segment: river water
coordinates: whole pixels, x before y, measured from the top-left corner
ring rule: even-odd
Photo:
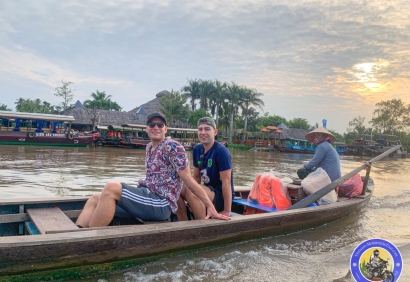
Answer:
[[[118,273],[113,273],[108,277],[99,277],[86,281],[116,281],[120,282],[145,281],[336,281],[354,281],[349,274],[349,260],[354,249],[364,240],[372,238],[383,238],[395,244],[401,252],[404,262],[403,272],[400,281],[410,281],[410,177],[408,171],[410,164],[410,159],[387,159],[373,164],[371,175],[376,185],[374,195],[364,212],[329,224],[285,236],[271,237],[229,245],[209,251],[183,255],[154,262]],[[100,191],[107,181],[112,180],[134,184],[145,175],[145,151],[128,149],[100,147],[94,148],[77,148],[18,146],[0,146],[0,199],[66,196],[87,196]],[[234,168],[234,184],[241,186],[252,185],[255,176],[262,172],[272,170],[280,177],[296,177],[295,171],[313,155],[244,151],[233,151],[232,156]],[[350,156],[341,156],[342,175],[361,165],[366,158]]]

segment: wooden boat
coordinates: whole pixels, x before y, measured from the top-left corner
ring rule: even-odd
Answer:
[[[396,135],[382,134],[377,137],[373,140],[371,135],[371,140],[365,139],[370,135],[363,134],[362,137],[358,138],[354,140],[354,144],[348,145],[346,147],[346,154],[350,155],[369,156],[373,156],[381,154],[398,145],[402,145],[400,141]],[[394,152],[388,156],[398,158],[403,158],[407,157],[407,151],[403,148]]]
[[[62,221],[57,221],[54,229],[39,235],[28,235],[35,229],[28,212],[42,208],[46,208],[48,216],[54,216],[54,211],[49,207],[58,207],[67,218],[77,218],[87,198],[66,198],[44,199],[11,200],[3,201],[0,205],[0,230],[2,237],[0,237],[0,276],[43,270],[81,266],[129,258],[144,259],[163,253],[175,252],[187,248],[196,248],[215,245],[223,243],[250,239],[262,236],[268,236],[284,234],[324,224],[344,217],[365,207],[371,196],[371,192],[361,197],[350,199],[341,199],[336,203],[322,206],[303,208],[295,210],[251,215],[243,215],[233,216],[230,221],[210,220],[193,220],[185,222],[173,222],[137,225],[110,226],[101,228],[89,228],[79,229],[74,226],[63,225]],[[234,205],[233,209],[239,213],[242,207],[238,205]]]
[[[0,145],[35,145],[58,146],[76,146],[74,147],[88,146],[94,142],[92,134],[88,135],[79,134],[71,131],[71,122],[75,121],[74,117],[70,116],[30,113],[20,112],[0,111]],[[44,127],[47,123],[48,127]]]
[[[251,239],[258,237],[285,234],[317,226],[337,220],[359,211],[367,206],[372,194],[372,189],[365,189],[363,194],[352,199],[341,198],[335,203],[319,206],[307,207],[312,203],[363,169],[368,169],[363,187],[367,187],[370,167],[363,165],[313,194],[301,199],[301,188],[294,185],[287,188],[295,203],[287,210],[248,215],[242,215],[244,207],[240,198],[246,198],[249,188],[235,189],[239,198],[234,201],[232,211],[238,216],[232,216],[231,221],[211,220],[195,220],[180,222],[165,222],[146,224],[134,224],[137,222],[119,222],[124,225],[93,228],[78,228],[70,219],[74,220],[80,213],[87,199],[86,197],[65,198],[5,200],[0,203],[0,276],[14,275],[63,268],[65,275],[71,271],[85,275],[91,274],[93,269],[99,268],[92,265],[125,260],[128,267],[166,254],[209,247],[225,243]],[[35,275],[47,275],[42,272]],[[260,209],[266,211],[265,207]]]

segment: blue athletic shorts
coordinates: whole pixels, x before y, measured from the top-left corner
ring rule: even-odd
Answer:
[[[213,186],[208,186],[209,189],[214,192],[214,198],[213,202],[214,206],[218,213],[224,210],[224,202],[223,195],[221,190],[218,190],[212,187]]]
[[[167,199],[156,194],[150,191],[147,187],[140,185],[137,187],[130,186],[122,182],[122,195],[119,201],[117,201],[116,208],[115,216],[125,218],[135,217],[143,220],[150,221],[160,221],[169,219],[171,215],[171,210],[169,203]]]

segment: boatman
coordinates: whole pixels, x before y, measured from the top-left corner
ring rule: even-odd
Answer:
[[[223,145],[216,141],[218,131],[213,119],[208,117],[204,117],[199,119],[197,124],[198,128],[198,136],[201,143],[195,146],[193,150],[193,176],[198,183],[202,182],[201,186],[213,203],[217,211],[226,216],[230,216],[232,201],[234,194],[232,166],[231,158],[229,150]],[[195,219],[202,219],[206,217],[206,210],[202,200],[201,202],[197,196],[192,193],[191,190],[184,187],[181,193],[181,197],[178,202],[178,210],[177,215],[179,220],[188,220],[184,199],[188,202],[191,210],[194,215]]]
[[[189,166],[189,162],[183,146],[178,142],[169,137],[165,137],[167,130],[167,123],[166,118],[161,112],[154,112],[148,116],[147,121],[146,131],[151,141],[146,148],[146,178],[138,181],[139,185],[135,187],[119,182],[110,182],[106,184],[101,194],[97,194],[90,197],[85,206],[76,223],[80,227],[92,227],[105,226],[109,225],[115,215],[122,217],[135,217],[143,220],[152,221],[160,221],[169,219],[172,213],[177,213],[177,204],[183,185],[203,203],[206,207],[206,218],[214,218],[226,220],[231,219],[225,214],[219,214],[215,209],[213,204],[205,192],[197,182],[191,175]]]

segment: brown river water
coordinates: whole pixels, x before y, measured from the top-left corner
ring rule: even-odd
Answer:
[[[375,183],[375,193],[368,206],[363,212],[323,226],[283,236],[271,237],[233,244],[208,251],[188,254],[156,261],[108,276],[93,278],[86,281],[122,281],[287,281],[354,281],[349,274],[349,260],[354,249],[364,240],[372,238],[383,238],[395,244],[402,254],[404,267],[400,281],[410,281],[410,176],[408,171],[410,166],[410,158],[406,159],[388,159],[377,162],[373,165],[371,175]],[[23,146],[0,146],[0,199],[49,197],[60,196],[87,196],[100,191],[106,182],[112,180],[134,184],[145,175],[145,151],[128,149],[100,147],[94,148],[74,148]],[[272,169],[279,177],[286,178],[296,177],[295,171],[313,155],[244,151],[232,151],[232,157],[234,168],[234,184],[241,186],[252,185],[255,175]],[[341,156],[342,175],[349,172],[362,164],[367,158],[348,156]]]

